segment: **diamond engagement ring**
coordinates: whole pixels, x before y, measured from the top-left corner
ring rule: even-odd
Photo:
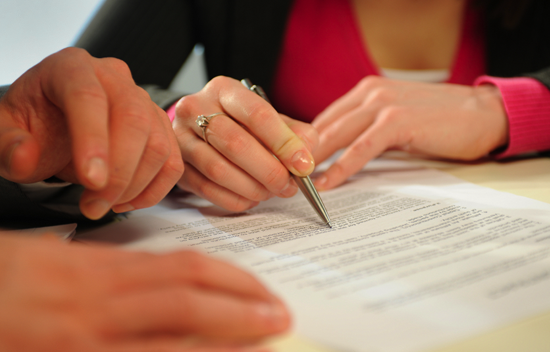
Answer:
[[[206,136],[206,130],[212,118],[219,115],[226,115],[226,114],[222,112],[218,112],[210,115],[204,116],[206,115],[199,115],[195,121],[197,125],[201,128],[204,141],[208,143]]]

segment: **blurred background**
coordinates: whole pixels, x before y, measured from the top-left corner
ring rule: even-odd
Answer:
[[[36,64],[49,55],[65,47],[72,45],[103,2],[103,0],[0,0],[0,23],[2,27],[0,31],[0,85],[10,84],[28,69]],[[194,92],[200,89],[205,83],[204,64],[202,60],[202,48],[197,46],[172,84],[172,89],[183,92]]]

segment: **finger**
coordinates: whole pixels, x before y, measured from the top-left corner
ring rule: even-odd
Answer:
[[[44,60],[45,64],[46,79],[42,80],[42,89],[49,100],[59,107],[66,116],[71,136],[74,163],[80,182],[86,187],[92,189],[100,189],[106,185],[109,173],[108,167],[109,159],[108,116],[109,116],[107,96],[91,64],[92,59],[84,50],[73,48],[68,48]],[[59,56],[66,59],[58,60]]]
[[[104,294],[117,295],[128,292],[164,287],[196,286],[214,290],[240,297],[260,301],[272,301],[274,297],[254,276],[224,261],[193,251],[180,251],[161,255],[142,252],[122,251],[113,247],[102,245],[93,245],[71,244],[70,253],[64,253],[70,256],[75,265],[87,266],[90,258],[94,258],[97,262],[96,266],[108,291]],[[45,245],[51,245],[49,240]],[[64,242],[58,244],[65,246]]]
[[[109,97],[111,118],[109,127],[110,137],[110,158],[108,186],[97,192],[87,190],[83,194],[80,201],[80,206],[84,215],[92,219],[97,219],[103,216],[119,198],[128,187],[143,155],[151,132],[151,121],[155,118],[156,112],[150,103],[150,99],[146,92],[134,85],[127,67],[121,60],[110,59],[110,61],[104,61],[104,70],[99,75]]]
[[[159,111],[169,145],[170,153],[168,159],[162,166],[161,170],[143,191],[135,198],[127,196],[132,200],[126,203],[121,203],[112,209],[117,212],[124,212],[149,207],[154,205],[164,198],[175,185],[182,176],[184,169],[183,161],[176,138],[169,120],[164,111],[157,107]]]
[[[269,349],[261,346],[254,346],[224,342],[215,342],[205,341],[192,337],[151,337],[147,338],[142,338],[116,343],[110,342],[96,350],[103,352],[269,352]]]
[[[221,77],[213,79],[205,89],[212,95],[213,100],[220,102],[222,110],[242,124],[270,150],[285,166],[291,172],[299,176],[309,175],[314,170],[314,162],[311,154],[303,141],[293,133],[272,106],[260,97],[247,89],[239,81]]]
[[[376,122],[345,150],[344,154],[324,173],[314,182],[315,186],[322,190],[330,189],[339,185],[352,175],[358,172],[366,163],[379,155],[386,150],[393,147],[407,145],[413,137],[409,134],[412,129],[407,119],[395,118],[393,117],[389,118],[382,116]]]
[[[356,108],[342,115],[335,121],[321,132],[319,136],[320,144],[314,154],[315,159],[318,163],[325,160],[340,149],[347,147],[363,133],[373,122],[379,111],[378,104],[367,104],[360,105]]]
[[[133,174],[130,183],[119,198],[115,204],[123,204],[134,198],[144,190],[160,171],[170,154],[170,146],[167,134],[162,123],[161,117],[151,112],[152,117],[151,126],[151,130],[144,150],[138,165]]]
[[[330,126],[342,116],[353,110],[357,109],[364,101],[369,91],[371,91],[376,85],[379,80],[370,76],[362,80],[347,93],[333,102],[322,112],[315,118],[312,124],[317,130],[321,134]]]
[[[38,144],[34,138],[26,131],[15,126],[9,126],[9,115],[0,112],[2,119],[0,129],[0,176],[15,182],[23,182],[33,175],[37,167],[40,155],[40,149]]]
[[[188,158],[199,170],[213,181],[231,190],[252,200],[267,200],[270,192],[282,197],[291,197],[297,192],[297,187],[292,182],[288,170],[247,131],[229,117],[221,115],[211,120],[206,132],[206,137],[210,145],[221,154],[251,177],[252,182],[261,184],[252,189],[249,185],[239,184],[239,181],[226,178],[223,171],[228,167],[224,164],[224,158],[206,158],[197,160],[198,152],[191,152]],[[260,187],[263,189],[262,198],[258,199],[249,197],[247,189],[255,191]],[[205,164],[205,160],[219,160],[222,165],[209,163]],[[217,154],[214,150],[204,143],[198,144]],[[239,175],[236,171],[229,175]]]
[[[183,164],[177,143],[172,129],[169,123],[169,119],[165,112],[151,102],[151,104],[156,111],[156,117],[153,121],[151,128],[151,134],[139,165],[134,175],[131,183],[118,200],[116,204],[124,204],[135,198],[140,194],[152,183],[153,179],[157,182],[162,182],[165,178],[165,176],[169,176],[169,180],[174,182],[170,187],[174,185],[181,176],[181,173],[172,173],[165,175],[166,171],[174,170],[173,167],[166,169],[164,168],[168,161],[173,162],[179,158],[181,166],[181,170],[183,170]],[[177,169],[179,169],[177,164],[173,164]],[[162,198],[158,197],[157,202]],[[168,187],[167,192],[171,189]]]
[[[290,318],[286,309],[279,301],[265,302],[260,302],[245,300],[229,295],[204,289],[186,287],[182,288],[170,288],[127,295],[117,297],[105,304],[106,317],[98,320],[100,330],[111,336],[123,336],[147,333],[180,334],[193,334],[210,337],[241,339],[257,338],[284,331],[289,326]]]
[[[306,145],[309,151],[312,153],[315,151],[319,144],[319,135],[317,131],[311,124],[296,120],[293,119],[281,113],[280,116],[287,125]]]
[[[242,297],[268,301],[273,299],[273,295],[252,275],[226,262],[192,251],[181,251],[162,255],[144,255],[106,266],[109,271],[106,276],[110,278],[111,286],[114,293],[118,293],[154,287],[169,286],[194,285]]]
[[[171,191],[183,174],[183,165],[180,158],[164,165],[159,173],[145,189],[135,198],[130,201],[116,205],[112,208],[114,212],[121,213],[139,209],[147,208],[155,205],[165,198],[167,194]]]
[[[232,162],[228,160],[209,143],[206,143],[194,134],[184,134],[189,137],[181,136],[180,139],[186,141],[182,151],[183,158],[211,181],[249,200],[256,202],[268,199],[270,195],[269,190],[251,175],[245,171],[243,165],[237,166],[238,161]],[[259,145],[256,145],[257,149],[266,153],[267,160],[264,162],[286,171],[286,176],[289,172],[280,164]],[[241,129],[242,134],[249,135]],[[227,119],[232,122],[230,119],[224,116],[219,116]]]
[[[178,184],[179,187],[189,192],[191,192],[227,210],[238,212],[248,210],[260,203],[241,196],[230,190],[211,181],[190,164],[186,164],[184,173]]]

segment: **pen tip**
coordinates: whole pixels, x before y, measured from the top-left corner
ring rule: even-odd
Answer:
[[[330,221],[328,221],[327,224],[330,228],[334,228],[333,227]]]

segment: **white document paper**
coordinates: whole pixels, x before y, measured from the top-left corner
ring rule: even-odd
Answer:
[[[377,168],[364,170],[343,186],[321,194],[333,224],[332,230],[324,225],[301,194],[289,199],[272,199],[245,213],[231,214],[214,207],[161,212],[153,209],[150,213],[86,234],[88,239],[116,241],[127,249],[163,252],[191,248],[226,259],[254,273],[287,302],[293,313],[296,333],[340,351],[425,351],[473,336],[549,310],[550,302],[550,204],[473,185],[438,171],[426,169]]]
[[[41,236],[47,234],[53,234],[57,236],[64,241],[70,241],[75,234],[77,226],[76,222],[69,224],[52,226],[32,228],[19,230],[4,230],[0,229],[0,233],[1,232],[15,233],[19,235],[32,236]]]

